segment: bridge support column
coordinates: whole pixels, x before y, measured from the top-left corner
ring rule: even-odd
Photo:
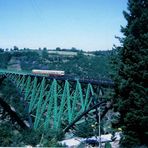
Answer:
[[[12,110],[10,106],[1,98],[0,99],[0,105],[5,111],[6,112],[10,115],[11,119],[15,120],[18,124],[18,126],[19,124],[21,128],[25,129],[29,128],[28,127],[19,117],[16,112]]]

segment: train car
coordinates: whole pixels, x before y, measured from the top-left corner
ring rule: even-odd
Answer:
[[[34,74],[42,75],[51,76],[61,76],[65,75],[65,72],[64,71],[54,70],[43,70],[33,69],[32,72]]]

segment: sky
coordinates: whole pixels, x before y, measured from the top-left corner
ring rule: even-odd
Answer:
[[[13,48],[14,45],[20,48],[41,48],[46,47],[50,49],[55,49],[56,47],[65,48],[70,48],[74,47],[85,51],[104,50],[109,50],[113,48],[113,44],[118,45],[120,44],[118,40],[114,36],[122,36],[120,30],[121,26],[126,26],[126,21],[122,12],[127,9],[127,0],[0,0],[0,48]]]

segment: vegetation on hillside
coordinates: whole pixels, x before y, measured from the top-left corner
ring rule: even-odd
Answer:
[[[4,50],[0,50],[0,68],[2,69],[6,69],[9,61],[11,58],[11,54],[3,51]]]
[[[109,78],[110,75],[109,72],[111,70],[109,62],[110,57],[111,53],[110,51],[100,51],[91,52],[91,54],[85,55],[84,51],[79,51],[75,50],[76,55],[70,54],[67,55],[65,50],[60,50],[64,53],[62,55],[57,53],[49,53],[47,49],[45,48],[42,50],[34,50],[28,49],[22,50],[15,47],[15,51],[14,49],[10,51],[1,52],[1,56],[5,58],[2,63],[4,65],[0,65],[0,68],[7,68],[13,70],[23,70],[30,71],[33,69],[45,69],[60,70],[64,70],[67,76],[68,75],[72,75],[81,77],[100,78],[105,78],[103,77]],[[70,50],[72,54],[74,49],[72,51]]]

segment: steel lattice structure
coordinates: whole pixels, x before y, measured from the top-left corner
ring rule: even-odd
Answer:
[[[0,79],[6,78],[10,80],[18,89],[23,96],[24,101],[27,105],[28,111],[32,118],[33,128],[36,129],[40,128],[44,128],[45,131],[51,128],[55,130],[61,129],[67,125],[71,124],[75,119],[91,107],[96,103],[98,103],[99,99],[104,98],[109,95],[106,91],[113,88],[113,83],[110,81],[91,80],[81,79],[78,80],[70,78],[64,77],[49,77],[34,75],[30,73],[19,72],[15,72],[4,70],[0,70]],[[96,96],[97,100],[94,100],[94,96]]]

